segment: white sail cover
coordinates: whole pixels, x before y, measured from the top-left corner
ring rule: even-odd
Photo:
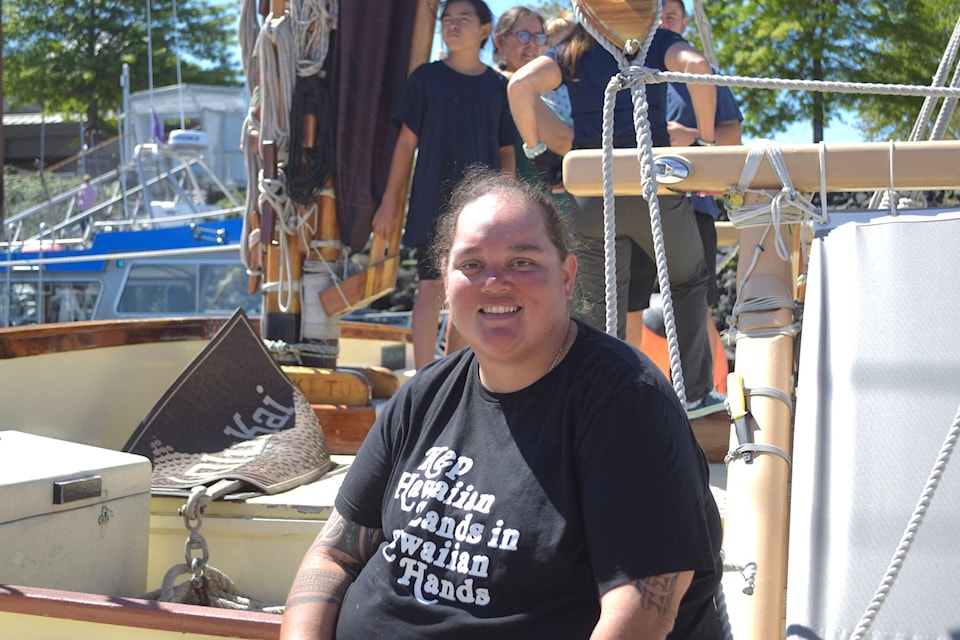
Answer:
[[[796,411],[787,597],[786,637],[799,639],[846,640],[856,627],[885,574],[960,405],[960,212],[891,216],[871,212],[873,217],[820,229],[812,247],[801,344]],[[960,451],[951,460],[899,574],[866,637],[869,639],[960,639]]]

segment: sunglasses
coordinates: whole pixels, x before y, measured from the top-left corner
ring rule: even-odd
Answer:
[[[547,36],[543,33],[532,34],[524,30],[519,31],[515,31],[507,35],[514,35],[523,45],[527,45],[533,42],[538,46],[545,46],[547,42]]]

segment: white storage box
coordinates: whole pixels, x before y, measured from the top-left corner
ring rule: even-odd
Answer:
[[[133,597],[146,593],[150,505],[151,463],[145,457],[38,436],[12,430],[0,430],[0,583]]]

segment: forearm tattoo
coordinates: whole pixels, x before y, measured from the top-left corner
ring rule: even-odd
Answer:
[[[671,615],[673,611],[673,602],[679,574],[675,573],[649,577],[636,581],[635,587],[641,598],[641,606],[643,610],[655,610],[659,616]]]
[[[309,549],[303,565],[297,573],[286,603],[287,607],[310,603],[320,603],[341,604],[348,587],[378,547],[384,537],[381,531],[360,526],[345,519],[335,510]]]
[[[310,551],[313,552],[321,549],[337,561],[352,578],[356,576],[369,559],[376,551],[384,537],[381,531],[360,526],[344,519],[335,509],[320,534],[314,542]]]
[[[324,602],[340,605],[350,583],[341,572],[318,569],[302,569],[297,574],[293,583],[287,603],[288,607],[309,602]]]

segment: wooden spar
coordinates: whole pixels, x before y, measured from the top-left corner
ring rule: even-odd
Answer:
[[[956,188],[960,182],[960,141],[927,141],[923,142],[897,142],[892,145],[888,142],[825,145],[826,189],[832,191],[889,189],[892,160],[894,188],[898,190],[923,190]],[[660,184],[657,193],[664,195],[679,191],[723,192],[737,183],[749,150],[749,146],[715,146],[717,147],[653,148],[654,157],[674,156],[686,159],[692,166],[689,178],[670,185]],[[567,154],[563,161],[563,177],[566,189],[577,196],[601,196],[603,192],[601,165],[602,150],[577,150]],[[815,192],[821,189],[820,146],[813,144],[780,146],[793,185],[798,191]],[[643,195],[636,149],[615,149],[614,153],[613,172],[617,193],[621,195]],[[781,185],[768,161],[764,158],[752,183],[752,188],[779,189]]]
[[[405,216],[400,216],[389,237],[385,239],[376,234],[373,235],[367,268],[363,271],[321,291],[319,297],[327,316],[335,317],[353,308],[363,307],[393,290],[396,285],[399,263],[399,250]],[[429,60],[440,0],[425,0],[418,3],[411,43],[408,75],[419,66]],[[402,200],[407,196],[404,192]]]

